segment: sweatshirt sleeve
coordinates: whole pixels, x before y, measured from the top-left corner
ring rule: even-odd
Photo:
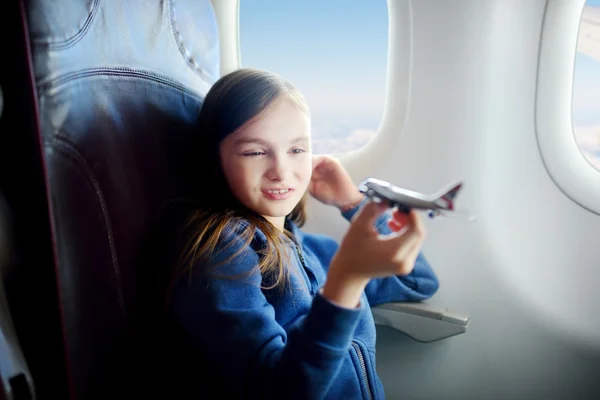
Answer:
[[[437,291],[439,287],[439,282],[430,265],[423,254],[419,252],[414,268],[409,274],[404,276],[398,275],[389,277],[372,279],[367,286],[365,290],[368,299],[371,306],[390,302],[409,301],[420,301],[432,297]],[[380,234],[386,235],[394,232],[389,228],[388,222],[392,217],[393,209],[388,209],[375,221],[375,227]],[[344,218],[350,221],[360,208],[370,200],[366,197],[357,206],[342,213]]]
[[[341,308],[330,302],[319,293],[315,294],[309,313],[294,321],[287,331],[275,320],[275,311],[261,290],[261,275],[257,268],[258,258],[256,251],[249,247],[242,248],[241,241],[234,239],[231,246],[216,256],[214,261],[226,260],[240,250],[241,254],[213,270],[220,277],[202,275],[199,271],[206,268],[202,265],[194,265],[191,278],[187,273],[176,284],[171,296],[170,309],[176,320],[193,342],[206,357],[212,368],[216,369],[240,398],[253,398],[320,399],[326,394],[330,385],[335,385],[336,376],[351,345],[352,338],[365,304],[355,309]]]

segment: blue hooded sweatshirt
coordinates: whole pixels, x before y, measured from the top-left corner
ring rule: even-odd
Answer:
[[[319,291],[324,285],[331,260],[338,248],[338,242],[326,235],[305,233],[287,219],[286,226],[293,234],[297,242],[289,241],[291,263],[290,286],[284,291],[276,289],[260,289],[265,279],[255,267],[259,261],[259,249],[267,244],[265,235],[258,230],[250,246],[243,247],[242,240],[233,235],[223,242],[224,249],[213,258],[214,262],[224,261],[241,249],[240,255],[218,267],[216,271],[222,278],[197,273],[211,266],[195,265],[190,275],[186,274],[176,282],[171,293],[169,310],[175,322],[194,348],[203,354],[203,363],[235,398],[256,399],[384,399],[383,386],[376,372],[375,350],[376,332],[370,306],[397,301],[420,301],[430,297],[438,290],[438,280],[423,255],[419,254],[413,271],[409,275],[372,279],[362,295],[359,307],[355,309],[342,308],[325,299]],[[386,223],[392,215],[390,209],[376,220],[376,228],[382,234],[392,233]],[[341,214],[349,221],[367,201],[366,197],[358,206]]]

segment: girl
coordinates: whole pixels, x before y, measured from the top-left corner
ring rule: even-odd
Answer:
[[[227,395],[221,392],[217,398],[296,399],[384,399],[384,391],[375,369],[375,326],[369,306],[394,301],[418,301],[431,297],[438,288],[438,280],[420,251],[425,234],[422,222],[414,211],[408,215],[386,212],[384,204],[368,201],[357,189],[340,163],[331,157],[311,155],[310,113],[303,97],[292,85],[275,74],[253,69],[239,69],[219,79],[207,94],[198,119],[198,141],[195,145],[197,170],[210,179],[202,187],[185,227],[180,265],[169,294],[169,313],[185,339],[191,343],[189,356],[210,370],[193,379],[205,378],[205,383],[197,387],[205,394],[219,382],[229,391]],[[324,203],[339,209],[342,216],[351,222],[340,245],[327,236],[305,233],[300,229],[305,221],[307,193]]]

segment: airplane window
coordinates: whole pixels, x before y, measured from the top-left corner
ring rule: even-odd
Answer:
[[[580,24],[575,63],[573,85],[572,122],[575,138],[582,153],[590,163],[600,170],[600,0],[587,0],[583,9]]]
[[[239,24],[240,57],[242,66],[269,70],[280,74],[294,84],[306,97],[312,113],[313,154],[341,153],[361,148],[376,135],[384,106],[387,63],[388,27],[387,0],[240,0]]]

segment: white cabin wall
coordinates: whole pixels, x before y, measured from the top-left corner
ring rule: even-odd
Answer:
[[[465,334],[430,344],[418,343],[388,328],[378,328],[378,370],[390,399],[529,399],[600,398],[600,297],[598,293],[600,249],[593,243],[600,228],[600,217],[576,205],[556,187],[544,168],[536,143],[535,110],[537,59],[545,2],[541,0],[412,0],[413,26],[413,57],[410,106],[406,127],[395,145],[397,154],[373,175],[407,188],[427,192],[435,191],[454,178],[466,181],[456,205],[478,215],[474,223],[451,219],[425,220],[429,234],[423,250],[440,278],[441,288],[431,302],[471,313],[470,326]],[[311,202],[312,215],[305,229],[340,238],[347,224],[327,207]],[[354,175],[355,182],[365,177]]]

